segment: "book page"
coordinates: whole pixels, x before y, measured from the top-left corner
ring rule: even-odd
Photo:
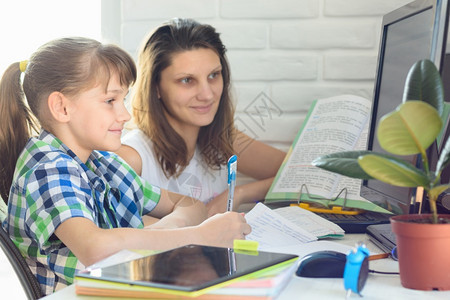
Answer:
[[[276,246],[281,246],[296,245],[312,241],[317,240],[317,237],[290,221],[285,219],[262,203],[258,203],[251,211],[245,214],[246,221],[253,228],[250,234],[246,236],[246,239],[256,241],[259,243],[258,250],[263,250],[266,248]]]
[[[312,212],[297,206],[288,206],[284,207],[274,209],[274,211],[284,218],[294,223],[317,237],[338,236],[342,237],[345,233],[341,227],[334,223],[327,220]]]
[[[342,176],[312,166],[311,162],[317,157],[335,152],[355,150],[356,146],[361,147],[363,140],[359,139],[362,133],[367,134],[368,121],[370,116],[371,101],[361,97],[349,95],[340,96],[317,100],[302,129],[292,147],[289,156],[282,166],[283,170],[279,175],[271,190],[272,193],[299,193],[302,183],[306,185],[310,194],[318,195],[327,198],[334,198],[339,191],[338,182]],[[349,189],[347,197],[354,199],[359,198],[359,190]],[[356,180],[355,187],[360,185],[360,181]],[[365,149],[365,141],[364,145],[360,149]]]
[[[360,196],[360,192],[362,180],[339,175],[340,179],[337,186],[336,191],[341,191],[345,188],[347,191],[347,198],[350,199],[367,202],[369,201]],[[353,150],[365,150],[367,141],[368,133],[368,126],[366,126],[363,131],[358,140]]]

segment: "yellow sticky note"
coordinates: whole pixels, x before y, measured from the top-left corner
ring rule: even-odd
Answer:
[[[258,249],[259,244],[257,241],[245,240],[239,240],[235,239],[234,242],[233,248],[236,250],[255,251],[259,250]]]

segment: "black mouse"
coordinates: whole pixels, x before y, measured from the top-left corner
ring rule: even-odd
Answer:
[[[346,262],[346,254],[335,251],[330,251],[326,250],[312,253],[302,258],[299,265],[295,275],[302,277],[323,278],[343,278],[344,271]]]

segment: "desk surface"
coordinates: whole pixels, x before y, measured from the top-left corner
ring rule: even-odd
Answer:
[[[450,291],[422,291],[407,289],[401,286],[399,275],[383,275],[370,273],[362,293],[364,300],[375,299],[406,299],[410,300],[417,299],[450,299]],[[293,278],[277,299],[277,300],[308,299],[345,299],[346,295],[343,285],[342,279],[331,279],[301,278],[294,275]],[[59,299],[71,300],[69,299],[98,300],[103,300],[106,298],[98,297],[77,296],[75,293],[75,287],[72,285],[42,299],[46,300]],[[344,239],[337,242],[353,247],[356,243],[360,241],[364,242],[372,253],[379,253],[380,251],[374,244],[370,242],[365,234],[347,234]],[[390,272],[398,272],[398,263],[389,258],[369,262],[369,266],[371,270]],[[352,294],[350,299],[361,299],[358,295]]]

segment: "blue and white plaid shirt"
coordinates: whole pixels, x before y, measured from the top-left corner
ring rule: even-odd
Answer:
[[[41,286],[45,295],[72,283],[75,273],[84,267],[73,254],[54,234],[56,228],[66,220],[75,217],[83,217],[89,219],[99,227],[104,229],[123,227],[143,228],[142,216],[150,212],[160,200],[160,190],[141,179],[130,167],[114,154],[106,152],[93,151],[85,164],[73,152],[58,139],[48,132],[42,131],[38,138],[31,138],[26,145],[17,162],[9,198],[8,213],[3,226],[26,259]]]

